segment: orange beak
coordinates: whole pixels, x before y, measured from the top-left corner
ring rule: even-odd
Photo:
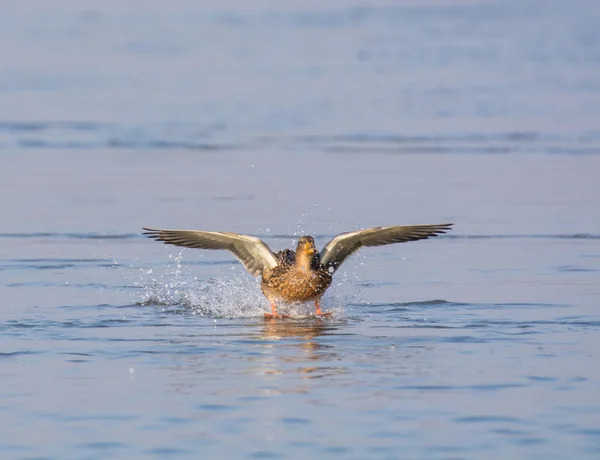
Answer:
[[[316,247],[315,249],[314,245],[306,244],[304,248],[304,252],[307,254],[312,255],[316,252]]]

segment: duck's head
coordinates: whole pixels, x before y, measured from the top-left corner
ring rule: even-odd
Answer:
[[[296,253],[298,255],[304,255],[312,257],[317,251],[315,247],[314,241],[313,237],[309,236],[302,236],[298,242]]]

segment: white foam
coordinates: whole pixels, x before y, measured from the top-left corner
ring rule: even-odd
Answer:
[[[261,292],[259,279],[248,276],[247,273],[236,270],[230,275],[200,281],[193,273],[194,267],[180,265],[180,256],[171,256],[173,262],[158,269],[139,269],[139,277],[133,283],[141,288],[135,292],[137,304],[158,307],[165,309],[181,308],[190,314],[212,318],[245,318],[262,317],[264,312],[270,311],[269,303]],[[333,317],[338,319],[345,317],[345,306],[356,298],[355,286],[351,286],[346,277],[340,276],[333,284],[322,300],[322,309],[333,313]],[[311,303],[301,304],[278,305],[279,312],[293,316],[305,316],[314,312],[314,307]]]

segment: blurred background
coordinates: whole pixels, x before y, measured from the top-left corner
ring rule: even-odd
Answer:
[[[492,0],[370,1],[144,1],[6,0],[0,7],[0,452],[1,458],[198,458],[307,458],[596,458],[600,455],[598,349],[600,278],[600,8],[597,1]],[[452,233],[434,240],[362,252],[348,263],[325,303],[336,319],[325,323],[263,325],[260,315],[267,306],[255,281],[226,253],[177,250],[143,239],[140,227],[222,230],[258,235],[275,249],[292,246],[298,234],[314,234],[320,247],[339,232],[372,226],[456,222]]]
[[[587,213],[597,215],[595,197],[598,191],[596,157],[600,143],[599,10],[594,2],[495,1],[303,2],[144,2],[105,1],[100,4],[63,1],[49,3],[32,1],[4,2],[0,26],[0,146],[3,156],[2,193],[20,197],[2,204],[3,231],[137,231],[141,225],[230,226],[248,232],[267,225],[275,212],[293,225],[313,202],[319,205],[311,220],[321,225],[368,225],[459,218],[465,232],[489,230],[489,217],[507,204],[519,215],[503,229],[519,233],[524,220],[534,218],[524,202],[559,187],[556,206],[588,206]],[[536,215],[536,231],[545,234],[560,217]],[[564,223],[566,232],[586,232],[591,221]],[[248,215],[226,220],[212,212],[215,199],[220,215],[235,215],[242,205]],[[466,199],[478,207],[462,216]],[[504,177],[500,184],[491,184],[488,175]],[[434,186],[450,180],[451,189]],[[95,218],[101,209],[104,220]]]

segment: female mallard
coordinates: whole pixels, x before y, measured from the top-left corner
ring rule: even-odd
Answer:
[[[314,301],[317,315],[323,315],[320,305],[320,299],[331,283],[333,274],[348,257],[362,247],[378,246],[424,239],[444,233],[454,224],[438,224],[436,225],[421,225],[378,227],[340,234],[331,240],[320,252],[316,250],[313,237],[304,235],[299,239],[296,252],[288,249],[274,253],[263,241],[256,237],[226,232],[214,232],[191,230],[165,230],[145,228],[147,236],[165,243],[183,247],[207,249],[226,249],[232,252],[253,276],[262,275],[261,289],[271,304],[272,314],[265,313],[265,317],[278,317],[276,306],[277,302],[301,302]]]

